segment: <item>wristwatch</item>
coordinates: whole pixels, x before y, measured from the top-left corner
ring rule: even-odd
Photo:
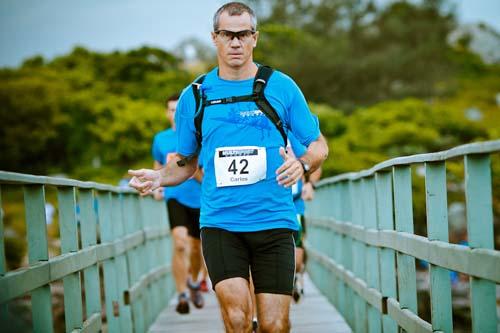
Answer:
[[[299,159],[299,163],[300,162],[303,169],[304,175],[308,173],[309,172],[311,168],[310,165],[301,159]]]

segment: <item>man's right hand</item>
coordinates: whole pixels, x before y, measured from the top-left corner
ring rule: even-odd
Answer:
[[[129,183],[129,186],[135,189],[140,192],[141,196],[149,195],[153,191],[161,186],[161,175],[159,170],[143,169],[138,170],[128,170],[129,175],[133,176]]]

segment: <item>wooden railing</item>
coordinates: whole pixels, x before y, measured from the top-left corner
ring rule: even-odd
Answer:
[[[158,314],[166,305],[175,290],[170,272],[171,243],[165,204],[154,200],[150,197],[142,198],[132,191],[102,184],[58,178],[45,177],[6,172],[0,172],[0,184],[23,188],[29,266],[6,272],[3,220],[0,220],[0,320],[3,329],[8,326],[9,314],[9,303],[27,294],[31,295],[32,328],[34,332],[54,332],[52,309],[53,297],[50,284],[62,279],[64,292],[65,332],[99,332],[106,324],[108,332],[146,332]],[[49,259],[45,207],[45,192],[47,187],[56,187],[61,254]],[[101,299],[101,289],[104,289],[104,305]],[[103,274],[102,280],[99,273],[101,266]],[[0,187],[0,208],[2,204]],[[77,205],[79,212],[77,220]]]
[[[398,332],[398,326],[408,332],[453,332],[450,270],[469,275],[472,330],[478,333],[497,332],[496,284],[500,283],[500,252],[494,249],[493,211],[492,204],[492,183],[490,155],[500,152],[500,140],[461,146],[447,151],[392,159],[377,165],[370,170],[342,175],[321,181],[318,185],[316,198],[306,209],[308,233],[306,246],[310,260],[308,270],[317,286],[341,312],[355,332]],[[463,160],[465,173],[465,200],[467,219],[468,246],[449,243],[446,160]],[[412,200],[412,165],[425,165],[425,192],[427,237],[415,235]],[[416,258],[429,263],[430,287],[431,323],[419,317],[417,307]]]

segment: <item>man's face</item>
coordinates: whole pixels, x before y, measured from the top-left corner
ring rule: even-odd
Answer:
[[[167,103],[166,114],[168,119],[173,127],[175,127],[175,114],[177,103],[179,101],[170,101]]]
[[[212,32],[212,38],[217,50],[219,65],[221,65],[221,62],[232,68],[239,68],[248,63],[253,61],[253,49],[256,45],[258,37],[258,32],[245,34],[232,38],[225,32],[235,32],[252,31],[251,16],[246,12],[240,15],[229,16],[227,12],[223,12],[220,16],[218,29],[219,33]]]

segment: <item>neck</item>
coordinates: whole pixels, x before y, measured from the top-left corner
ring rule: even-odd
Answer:
[[[219,77],[223,79],[232,81],[243,80],[247,79],[252,78],[256,75],[258,67],[253,61],[249,61],[248,63],[240,67],[232,67],[219,61],[219,74],[218,72]]]

